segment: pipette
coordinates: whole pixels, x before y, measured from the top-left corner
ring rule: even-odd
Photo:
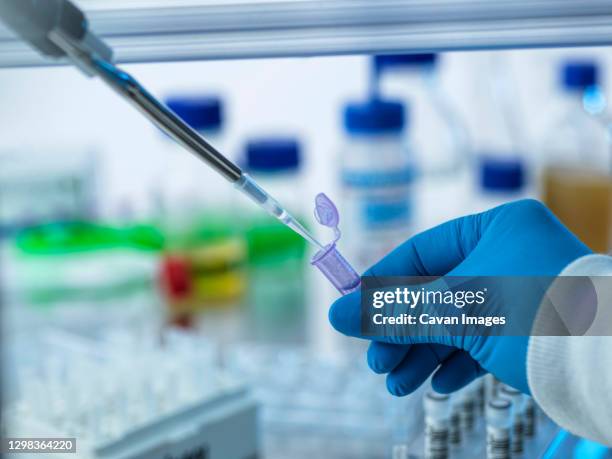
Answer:
[[[299,221],[282,206],[252,178],[211,145],[168,108],[155,98],[130,75],[107,61],[93,59],[91,69],[119,94],[134,105],[155,124],[166,133],[192,153],[204,161],[211,167],[257,204],[269,214],[290,228],[310,243],[319,248],[323,247]]]
[[[112,59],[112,50],[89,30],[86,16],[69,0],[57,0],[45,4],[43,8],[37,0],[7,0],[0,3],[0,17],[7,25],[44,55],[56,58],[66,57],[76,66],[88,76],[98,76],[117,93],[132,104],[164,132],[223,176],[267,212],[318,248],[323,248],[303,225],[235,164],[219,152],[166,106],[153,96],[133,77],[113,64]]]
[[[234,163],[224,156],[167,107],[153,96],[133,77],[112,63],[112,50],[89,30],[86,16],[70,0],[56,0],[42,4],[37,0],[2,0],[0,4],[0,18],[17,34],[45,56],[56,58],[66,58],[88,76],[98,76],[117,93],[132,104],[166,134],[205,162],[268,213],[301,236],[319,249],[311,261],[343,295],[359,288],[360,277],[335,247],[340,235],[338,228],[339,215],[332,201],[321,193],[316,200],[316,217],[321,224],[334,229],[336,237],[332,243],[322,246],[302,224]]]
[[[130,102],[162,130],[192,153],[205,162],[268,213],[290,228],[310,243],[319,248],[323,247],[301,223],[260,186],[256,182],[252,177],[242,171],[238,166],[223,155],[211,145],[172,111],[153,96],[130,75],[107,61],[99,59],[91,59],[91,71],[100,77],[121,96]]]
[[[129,101],[162,130],[187,149],[205,162],[268,213],[290,228],[310,243],[319,248],[323,247],[303,225],[248,175],[211,145],[168,108],[154,97],[130,75],[108,62],[100,59],[92,59],[91,64],[92,71],[99,76],[110,86],[125,99]]]

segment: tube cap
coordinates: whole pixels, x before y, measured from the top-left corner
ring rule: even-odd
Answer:
[[[419,54],[401,54],[379,55],[374,56],[374,67],[376,72],[380,73],[380,72],[390,68],[407,67],[423,67],[434,66],[438,60],[438,55],[434,53],[421,53]]]
[[[505,385],[503,385],[500,391],[499,396],[500,398],[508,400],[512,403],[512,407],[515,415],[516,416],[524,412],[525,405],[524,401],[526,397],[518,390],[512,387]]]
[[[270,137],[266,138],[251,139],[246,146],[246,169],[253,172],[273,172],[294,170],[299,168],[301,160],[301,151],[299,143],[296,139],[288,137]]]
[[[221,128],[223,121],[223,111],[222,102],[220,98],[213,96],[177,96],[168,98],[166,102],[169,108],[173,111],[191,127],[196,130],[212,130]]]
[[[524,186],[525,178],[524,162],[519,156],[503,157],[503,158],[485,154],[480,157],[480,185],[484,190],[493,191],[505,191],[507,192],[518,191]]]
[[[441,394],[430,390],[425,394],[423,399],[425,415],[428,417],[437,421],[445,421],[450,419],[451,411],[450,396],[447,394]]]
[[[508,429],[512,422],[511,402],[509,400],[502,398],[496,398],[489,401],[486,407],[486,416],[487,424],[497,428],[503,428]]]
[[[592,60],[570,60],[563,63],[561,74],[562,84],[565,89],[572,90],[582,90],[587,87],[597,85],[599,80],[599,68],[596,62]]]
[[[351,102],[346,105],[344,111],[344,125],[345,129],[348,133],[359,134],[372,134],[400,132],[404,127],[407,121],[407,117],[404,105],[400,101],[386,100],[376,98],[361,102]]]

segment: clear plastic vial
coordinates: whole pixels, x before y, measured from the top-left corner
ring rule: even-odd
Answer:
[[[462,429],[467,432],[473,431],[476,419],[477,409],[477,403],[475,391],[475,387],[471,384],[464,388],[459,392],[460,402],[460,420]]]
[[[445,394],[440,394],[429,390],[424,397],[425,425],[425,448],[424,455],[426,459],[447,459],[449,456],[449,439],[451,416],[451,407],[450,396]]]
[[[525,437],[530,438],[534,437],[536,433],[537,427],[537,417],[536,412],[537,408],[535,402],[532,397],[525,396],[524,423],[524,429],[523,429]]]
[[[486,403],[486,393],[485,380],[482,376],[473,382],[474,386],[475,395],[476,399],[477,409],[480,414],[484,414]]]
[[[511,449],[512,409],[510,401],[506,399],[496,398],[489,401],[486,407],[487,459],[510,459],[511,455]]]
[[[451,394],[451,416],[450,421],[449,440],[450,444],[455,446],[461,444],[462,440],[461,415],[462,399],[462,395],[460,391]]]
[[[512,408],[512,424],[511,447],[512,454],[519,454],[523,452],[524,446],[523,429],[524,431],[524,409],[525,405],[524,400],[524,395],[516,389],[504,384],[499,392],[500,398],[508,400],[511,404]]]
[[[493,375],[493,374],[489,373],[484,376],[485,404],[494,399],[498,398],[498,392],[500,384],[499,380]]]
[[[413,217],[413,203],[412,188],[414,173],[411,156],[405,142],[404,131],[406,123],[405,106],[400,102],[375,98],[347,104],[344,110],[345,144],[341,154],[342,213],[345,221],[341,247],[358,271],[365,269],[386,254],[409,236]]]

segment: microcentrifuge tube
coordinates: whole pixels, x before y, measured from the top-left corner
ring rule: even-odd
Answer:
[[[511,454],[510,449],[511,435],[512,415],[511,402],[506,399],[499,398],[490,400],[487,404],[486,409],[487,455],[487,459],[510,459]]]
[[[311,264],[317,267],[339,292],[344,295],[356,290],[360,287],[361,279],[359,275],[337,249],[336,244],[341,236],[339,228],[339,214],[334,204],[323,192],[316,196],[315,203],[315,216],[318,222],[323,225],[334,229],[334,240],[318,251],[311,260]]]
[[[511,449],[512,453],[518,454],[523,452],[523,434],[524,412],[524,395],[516,389],[506,385],[503,385],[499,391],[500,397],[509,400],[512,406],[512,432]]]
[[[449,455],[449,436],[451,412],[450,401],[449,395],[428,391],[424,397],[425,425],[425,449],[424,454],[426,459],[447,459]]]

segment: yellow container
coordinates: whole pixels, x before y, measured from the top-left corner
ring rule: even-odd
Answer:
[[[550,166],[545,169],[543,176],[543,200],[550,209],[576,236],[594,251],[604,253],[609,251],[612,247],[612,178],[604,172],[571,167]]]

